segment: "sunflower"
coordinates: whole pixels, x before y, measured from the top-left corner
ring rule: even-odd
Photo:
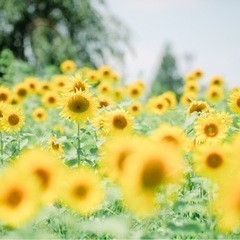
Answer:
[[[0,102],[3,102],[8,103],[8,102],[10,98],[10,89],[6,87],[0,85]]]
[[[135,99],[139,99],[142,95],[144,91],[144,89],[140,84],[136,83],[131,83],[133,84],[128,85],[126,91],[127,89],[128,96],[131,98]]]
[[[185,92],[181,95],[180,102],[183,104],[181,105],[188,106],[190,105],[192,101],[197,99],[197,94],[193,92]]]
[[[224,81],[222,77],[218,75],[213,77],[210,79],[210,84],[211,86],[215,86],[222,87],[224,85]]]
[[[60,92],[62,92],[66,90],[66,84],[68,80],[68,76],[62,75],[56,75],[52,77],[51,80],[53,88],[54,89],[55,89]]]
[[[240,114],[240,89],[237,89],[235,90],[230,93],[228,101],[228,105],[230,109],[232,112]]]
[[[100,77],[98,71],[94,70],[90,69],[92,70],[89,70],[86,74],[86,78],[89,83],[98,83],[100,81]]]
[[[62,108],[61,115],[66,118],[68,118],[73,121],[85,123],[87,119],[92,117],[97,113],[98,105],[97,99],[90,94],[92,93],[87,92],[77,91],[75,92],[69,92],[64,95],[60,103],[60,105]]]
[[[112,80],[112,71],[110,67],[106,65],[104,65],[98,68],[98,73],[100,77],[101,80]]]
[[[38,107],[34,109],[32,113],[32,116],[35,121],[40,122],[44,122],[46,120],[47,116],[47,110],[43,107]]]
[[[88,90],[89,88],[89,86],[85,80],[83,76],[78,73],[73,76],[69,77],[66,85],[66,90],[72,92],[81,91],[83,92]]]
[[[28,90],[29,92],[28,85],[25,83],[22,82],[17,84],[13,87],[13,92],[17,95],[19,99],[25,99],[28,95]]]
[[[161,96],[167,101],[168,105],[168,109],[172,109],[176,106],[177,102],[176,95],[173,91],[166,91],[168,92],[164,92]]]
[[[191,72],[187,74],[184,78],[185,82],[190,82],[198,80],[197,79],[195,74],[192,73],[194,72]]]
[[[59,155],[57,154],[61,155],[63,152],[63,146],[62,142],[58,142],[58,141],[56,137],[50,137],[48,141],[49,147],[50,149],[53,153]]]
[[[44,81],[39,82],[39,86],[38,91],[39,94],[45,94],[47,92],[52,90],[52,82],[46,80],[42,80]]]
[[[114,102],[111,97],[110,97],[106,95],[98,95],[99,104],[99,108],[107,107],[114,104]]]
[[[38,186],[37,187],[34,180],[31,176],[25,175],[19,172],[18,170],[12,167],[7,169],[6,169],[0,178],[0,189],[1,187],[0,196],[0,218],[3,223],[9,226],[14,227],[19,227],[23,225],[33,218],[39,210],[40,206],[40,190]]]
[[[2,118],[1,121],[2,129],[6,132],[12,133],[20,131],[20,130],[23,126],[25,122],[23,113],[21,109],[16,106],[10,106],[6,109],[4,109],[4,113]]]
[[[169,124],[165,123],[163,124],[162,124],[154,131],[150,137],[150,139],[160,144],[166,144],[169,146],[175,148],[173,149],[185,150],[189,145],[189,140],[183,130],[178,126],[172,126]]]
[[[121,134],[125,135],[133,132],[133,119],[126,111],[121,109],[117,109],[109,112],[107,112],[104,114],[104,118],[102,123],[103,131],[106,135],[115,136]]]
[[[118,102],[122,100],[123,100],[123,99],[125,96],[125,89],[122,87],[116,87],[112,89],[112,95],[114,99]]]
[[[147,104],[146,103],[146,108],[150,111],[156,114],[162,115],[163,114],[168,110],[168,103],[166,99],[160,95],[161,96],[153,97],[149,98]]]
[[[187,82],[185,85],[184,90],[186,92],[190,92],[197,93],[199,89],[197,82],[193,81],[189,81],[191,82]]]
[[[45,93],[42,97],[42,104],[47,107],[53,107],[53,108],[58,106],[59,102],[59,94],[57,92],[53,91],[49,91]]]
[[[59,124],[57,124],[53,126],[53,131],[57,133],[64,134],[65,131],[64,130],[63,126]]]
[[[202,176],[203,176],[215,181],[221,181],[232,174],[233,170],[237,165],[236,166],[236,161],[234,161],[234,154],[233,154],[231,146],[227,144],[215,143],[211,144],[207,144],[199,146],[194,150],[193,154],[193,158],[194,168],[195,172]]]
[[[129,155],[138,150],[141,146],[144,147],[144,141],[138,137],[128,136],[119,136],[117,137],[107,141],[101,146],[99,154],[100,156],[99,162],[102,170],[103,174],[107,175],[113,182],[120,182],[124,172],[126,162]]]
[[[128,108],[128,111],[131,115],[136,116],[140,114],[143,108],[142,104],[138,101],[134,101]]]
[[[114,71],[112,71],[112,79],[114,83],[118,83],[120,78],[118,73],[117,73]]]
[[[4,115],[6,110],[8,109],[9,105],[3,102],[0,102],[0,124],[1,122],[1,121]]]
[[[10,95],[9,102],[11,105],[18,105],[22,103],[23,99],[20,98],[17,94],[13,93]]]
[[[63,61],[60,65],[60,68],[63,73],[68,73],[72,72],[76,70],[76,63],[72,60],[66,59],[68,60]]]
[[[26,84],[28,88],[28,92],[31,93],[36,93],[38,90],[39,86],[39,82],[38,78],[31,76],[28,77],[24,79],[24,83]]]
[[[21,153],[18,158],[16,163],[16,167],[22,172],[29,174],[34,177],[39,185],[42,195],[42,199],[43,203],[47,203],[54,202],[60,194],[60,188],[62,184],[62,180],[66,176],[64,175],[65,171],[64,166],[62,165],[60,160],[55,154],[48,150],[39,148],[40,147],[34,147],[36,148],[26,150]]]
[[[65,183],[61,190],[61,199],[63,203],[73,210],[80,214],[84,215],[88,215],[90,214],[99,207],[103,200],[104,196],[103,188],[102,188],[100,179],[92,170],[85,168],[75,169],[70,171],[65,178]]]
[[[104,95],[110,95],[112,92],[112,87],[111,83],[106,81],[102,81],[97,87],[97,90],[99,94]]]
[[[203,69],[197,69],[193,71],[192,74],[196,80],[200,79],[203,75],[204,74],[202,70]]]
[[[208,103],[204,101],[193,100],[188,108],[187,112],[187,116],[189,116],[191,113],[196,112],[200,113],[203,112],[208,112],[210,109],[210,107]]]
[[[206,94],[206,98],[211,102],[216,102],[222,100],[224,96],[223,89],[221,87],[214,85],[212,86],[211,86],[207,89]]]
[[[229,125],[226,123],[225,119],[222,119],[220,114],[218,113],[205,113],[207,114],[202,114],[196,121],[194,128],[195,131],[196,141],[199,144],[206,142],[209,143],[209,142],[222,141],[226,136],[228,129]]]

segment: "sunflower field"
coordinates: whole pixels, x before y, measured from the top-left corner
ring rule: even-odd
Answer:
[[[174,92],[168,91],[160,95],[147,98],[144,81],[139,79],[127,85],[122,83],[121,76],[107,65],[94,69],[78,66],[74,61],[67,59],[60,64],[61,73],[45,79],[35,76],[29,76],[10,84],[0,83],[0,239],[7,239],[235,239],[240,238],[240,161],[238,152],[240,147],[240,88],[227,89],[221,76],[217,75],[211,78],[206,90],[199,83],[204,73],[201,69],[194,70],[185,76],[185,84],[183,92],[179,100]]]

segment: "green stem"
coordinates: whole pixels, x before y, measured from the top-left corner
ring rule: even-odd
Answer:
[[[77,141],[78,139],[77,144],[77,153],[78,163],[78,167],[80,164],[80,148],[81,150],[80,145],[80,126],[78,122],[77,125]]]

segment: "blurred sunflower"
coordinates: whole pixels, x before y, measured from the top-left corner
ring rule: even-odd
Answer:
[[[57,142],[57,138],[54,136],[52,137],[50,137],[48,141],[49,147],[49,148],[54,154],[61,155],[63,152],[63,144],[61,142]]]
[[[142,104],[138,101],[134,101],[127,109],[128,111],[131,115],[136,116],[140,114],[143,108]]]
[[[76,63],[72,60],[69,59],[65,60],[60,64],[60,68],[63,73],[68,73],[72,72],[76,70]]]
[[[65,177],[65,183],[61,190],[61,198],[62,202],[66,204],[70,208],[80,214],[85,215],[91,214],[95,210],[97,209],[102,202],[104,197],[104,192],[102,187],[100,178],[90,169],[84,168],[79,169],[74,169],[70,171]]]
[[[203,75],[204,74],[202,70],[203,69],[197,69],[193,71],[192,74],[196,80],[200,79]]]
[[[9,226],[14,227],[19,227],[23,225],[33,218],[37,213],[41,205],[39,200],[40,198],[40,191],[38,185],[37,187],[34,180],[31,176],[25,175],[19,172],[18,169],[8,168],[3,173],[0,178],[0,189],[1,187],[0,196],[0,218],[3,223]]]
[[[181,105],[188,106],[192,103],[192,101],[197,99],[197,94],[193,92],[185,92],[181,95],[180,100],[181,103],[183,104]]]
[[[129,85],[128,85],[126,89],[127,92],[129,97],[133,99],[138,99],[142,96],[144,92],[144,88],[138,83],[133,83]]]
[[[124,98],[126,94],[125,89],[122,87],[116,87],[112,89],[112,96],[114,100],[118,102],[124,99]]]
[[[39,85],[39,79],[35,77],[31,76],[28,77],[24,79],[24,83],[26,84],[28,88],[28,92],[31,93],[36,93],[38,91]]]
[[[213,77],[210,79],[210,84],[211,86],[215,86],[222,87],[224,85],[224,81],[222,77],[218,75]]]
[[[173,91],[166,91],[168,92],[164,92],[161,96],[167,101],[168,105],[168,109],[172,109],[176,106],[177,102],[176,95]]]
[[[38,107],[34,109],[32,113],[32,116],[35,121],[40,122],[44,122],[46,120],[47,116],[47,110],[43,107]]]
[[[87,82],[92,83],[98,83],[100,81],[100,77],[98,71],[94,70],[90,69],[92,70],[89,70],[86,74],[86,76]]]
[[[65,91],[66,89],[66,84],[68,80],[68,76],[62,75],[56,75],[51,78],[52,85],[54,90],[61,92]]]
[[[97,87],[97,90],[100,95],[109,95],[111,94],[113,89],[112,90],[112,86],[111,83],[106,81],[102,81]]]
[[[11,93],[9,88],[5,87],[0,85],[0,102],[3,102],[8,103],[8,102],[10,98]]]
[[[208,103],[204,101],[193,100],[188,108],[187,112],[187,116],[189,116],[191,113],[196,112],[200,113],[203,112],[208,112],[210,109],[210,107]]]
[[[149,98],[146,104],[146,108],[150,111],[156,114],[162,115],[163,114],[168,110],[168,103],[166,99],[160,95],[161,96],[153,97]]]
[[[20,99],[20,98],[17,94],[13,93],[10,95],[9,102],[11,105],[18,105],[22,103],[22,99]]]
[[[236,89],[236,90],[231,92],[229,96],[228,103],[228,105],[230,109],[232,112],[240,114],[240,89]]]
[[[207,89],[206,94],[207,101],[208,100],[211,102],[216,102],[222,100],[224,96],[224,93],[222,88],[218,86],[214,85],[215,86],[211,86]]]
[[[107,107],[114,104],[114,102],[111,97],[110,97],[106,95],[98,95],[99,107],[100,108]]]
[[[133,132],[133,117],[129,115],[126,111],[121,109],[118,109],[113,111],[107,112],[104,115],[104,119],[102,123],[103,131],[106,135],[114,136],[124,134],[122,135],[128,134]]]
[[[35,184],[39,184],[40,189],[41,191],[42,199],[41,199],[43,203],[51,203],[55,201],[59,196],[62,183],[62,179],[65,179],[64,168],[59,158],[49,150],[38,148],[40,147],[34,147],[36,148],[26,150],[21,153],[17,159],[16,166],[20,171],[24,173],[29,174],[35,178],[36,182]]]
[[[60,100],[59,94],[55,91],[49,91],[45,93],[42,97],[42,104],[47,107],[51,107],[54,108],[58,106],[59,104],[59,98]]]
[[[17,84],[13,87],[13,92],[19,97],[17,98],[24,99],[28,96],[29,91],[28,86],[26,83],[22,82]]]
[[[182,129],[178,126],[172,126],[169,124],[166,123],[162,124],[154,131],[150,137],[150,139],[151,139],[156,142],[160,144],[159,145],[163,144],[167,144],[169,146],[182,151],[186,150],[186,149],[189,145],[189,140],[188,138]]]
[[[188,82],[187,82],[184,87],[184,92],[189,93],[189,92],[192,93],[190,92],[197,93],[199,89],[198,83],[197,85],[197,82],[193,81],[192,81]]]
[[[42,95],[51,90],[53,90],[52,87],[52,82],[45,80],[44,80],[40,82],[39,83],[38,93]]]
[[[112,71],[110,67],[106,65],[104,65],[98,68],[98,73],[101,80],[101,81],[104,80],[112,80]]]
[[[87,119],[92,117],[97,113],[98,105],[97,99],[90,94],[92,93],[88,92],[77,91],[75,92],[69,92],[64,95],[60,102],[60,105],[62,109],[61,114],[63,117],[68,118],[73,121],[84,123]]]
[[[195,172],[202,176],[203,176],[215,181],[225,181],[226,176],[232,176],[233,171],[236,166],[236,161],[234,161],[234,157],[231,146],[227,144],[215,143],[208,145],[207,144],[199,146],[194,150],[193,154],[193,158],[194,168]],[[238,167],[239,169],[239,164]]]
[[[22,110],[16,106],[9,106],[9,107],[4,109],[4,113],[2,119],[1,118],[1,123],[3,131],[11,133],[18,132],[22,128],[25,123],[24,116]]]

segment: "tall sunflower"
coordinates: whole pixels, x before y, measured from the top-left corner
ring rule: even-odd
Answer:
[[[93,211],[97,209],[103,200],[104,196],[104,193],[100,178],[92,170],[85,168],[76,169],[69,171],[65,178],[65,183],[61,190],[61,201],[65,204],[71,209],[75,211],[80,214],[85,215],[91,214]]]
[[[116,109],[118,110],[108,111],[110,112],[105,112],[104,117],[102,124],[102,128],[103,132],[107,135],[113,136],[120,135],[124,134],[122,135],[128,134],[133,132],[133,117],[126,112],[125,110],[121,109]]]
[[[25,122],[23,113],[21,109],[16,106],[12,106],[12,105],[5,109],[4,112],[3,116],[1,120],[2,129],[6,132],[12,133],[20,131],[20,130],[23,126]]]
[[[92,117],[97,113],[98,107],[98,102],[96,98],[92,96],[93,95],[89,92],[75,91],[77,92],[71,92],[65,93],[65,94],[61,100],[60,105],[62,109],[61,114],[64,117],[76,122],[80,123],[84,123],[87,119]]]
[[[194,128],[195,132],[196,142],[199,144],[206,142],[208,143],[211,142],[221,141],[226,137],[229,125],[225,120],[221,118],[221,114],[217,113],[208,113],[204,114],[203,114],[196,120]]]

